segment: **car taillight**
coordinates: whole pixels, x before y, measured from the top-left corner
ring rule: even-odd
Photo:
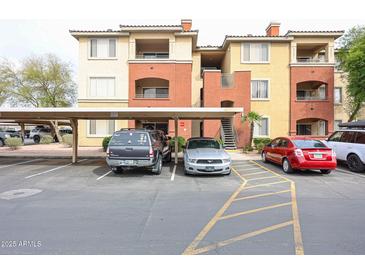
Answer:
[[[109,148],[108,146],[106,152],[107,156],[109,156],[110,155]]]
[[[303,151],[301,149],[297,149],[294,151],[296,156],[299,157],[304,157]]]
[[[154,157],[154,155],[152,147],[151,146],[149,153],[149,157],[152,158]]]

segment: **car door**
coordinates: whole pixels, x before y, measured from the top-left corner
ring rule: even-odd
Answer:
[[[289,140],[284,138],[283,138],[279,140],[276,150],[276,160],[278,163],[282,163],[283,158],[288,154],[288,148]]]
[[[270,144],[270,146],[268,146],[266,155],[267,159],[268,159],[274,162],[278,162],[277,147],[280,140],[280,138],[276,138],[278,139],[274,139]]]
[[[353,145],[354,149],[353,151],[358,155],[363,163],[365,163],[365,132],[359,131],[356,134],[354,142],[352,145]]]
[[[337,159],[344,160],[348,159],[347,158],[347,155],[354,149],[354,145],[353,143],[356,131],[344,131],[340,139],[340,140],[336,145],[337,149],[336,150]]]
[[[338,131],[334,133],[325,141],[325,142],[328,147],[332,148],[336,155],[338,154],[338,148],[339,150],[340,146],[338,146],[338,142],[339,143],[343,133],[345,133],[342,131]],[[339,160],[338,156],[337,157]]]

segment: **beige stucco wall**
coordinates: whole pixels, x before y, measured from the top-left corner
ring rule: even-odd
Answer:
[[[90,38],[79,38],[79,59],[78,82],[78,99],[90,99],[89,93],[90,77],[115,77],[115,97],[107,97],[103,98],[97,97],[97,99],[109,99],[128,100],[128,62],[127,64],[128,56],[128,37],[119,37],[117,40],[117,45],[116,58],[103,60],[99,59],[89,59]]]
[[[79,145],[82,146],[99,146],[101,147],[103,137],[93,137],[87,136],[87,125],[88,121],[86,120],[79,120]],[[128,103],[124,102],[89,102],[87,103],[80,103],[78,104],[80,108],[115,108],[124,108],[128,107]],[[124,120],[117,120],[115,124],[115,129],[125,128],[128,127],[128,121]]]
[[[200,91],[203,85],[203,80],[202,80],[200,71],[201,67],[201,54],[198,52],[194,52],[192,55],[192,106],[195,107],[199,107],[201,106],[200,95]],[[192,123],[192,137],[200,137],[200,120],[193,120]]]
[[[231,73],[231,44],[229,44],[225,53],[222,64],[221,65],[221,71],[224,73]]]
[[[290,94],[290,72],[289,68],[290,50],[290,43],[271,43],[269,49],[270,62],[267,64],[249,64],[241,63],[241,43],[231,43],[230,60],[230,72],[242,70],[251,70],[251,80],[260,79],[269,80],[269,100],[251,100],[251,110],[256,112],[265,117],[269,117],[269,137],[272,138],[280,136],[285,136],[289,134]]]

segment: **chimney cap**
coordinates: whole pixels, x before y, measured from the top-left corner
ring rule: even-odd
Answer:
[[[192,21],[192,19],[181,19],[181,23],[191,23]]]
[[[282,24],[280,22],[275,20],[276,21],[271,21],[265,30],[266,31],[270,28],[274,26],[280,27],[279,26]]]

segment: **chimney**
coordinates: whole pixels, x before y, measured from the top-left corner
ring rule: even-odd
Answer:
[[[278,22],[270,22],[269,26],[266,29],[266,35],[269,36],[279,36],[280,32],[280,23]]]
[[[183,31],[190,31],[192,26],[192,20],[190,19],[181,19],[181,24],[183,28]]]

